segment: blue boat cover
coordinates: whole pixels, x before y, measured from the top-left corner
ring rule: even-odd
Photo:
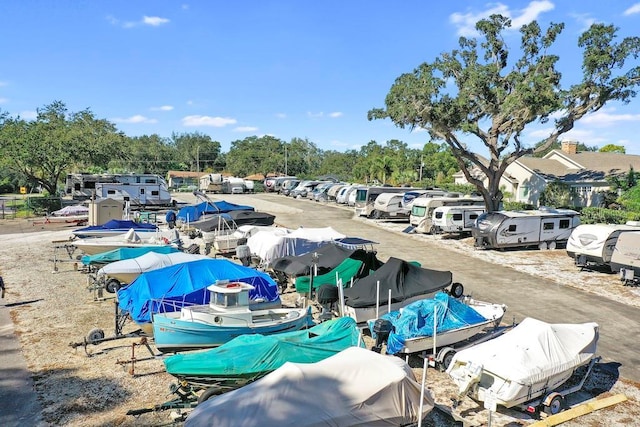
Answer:
[[[124,220],[112,219],[102,225],[94,226],[90,226],[74,230],[73,234],[80,236],[84,234],[84,232],[99,231],[106,230],[104,231],[115,230],[123,230],[123,233],[133,228],[134,230],[139,231],[154,231],[159,228],[154,224],[148,223],[139,223],[134,221],[128,220]]]
[[[120,248],[92,255],[86,255],[82,256],[81,261],[84,265],[104,264],[138,257],[149,252],[154,252],[164,254],[179,252],[180,250],[172,246],[167,245],[165,246],[146,246],[134,248]]]
[[[406,306],[400,311],[393,311],[380,317],[392,322],[393,329],[389,336],[387,343],[387,354],[395,354],[403,349],[406,339],[421,337],[433,337],[434,321],[434,309],[436,313],[436,333],[440,333],[487,321],[484,317],[471,307],[443,292],[438,292],[433,298],[425,299],[414,302]],[[373,321],[369,322],[370,330],[373,331]]]
[[[204,214],[215,214],[226,213],[238,210],[243,210],[254,211],[253,207],[246,205],[239,205],[225,201],[209,202],[205,201],[198,204],[185,206],[180,209],[177,214],[177,219],[179,220],[192,222],[197,220]]]
[[[138,323],[146,323],[151,322],[152,313],[174,311],[180,308],[183,303],[200,304],[209,304],[210,293],[206,288],[219,280],[241,281],[252,285],[256,288],[249,292],[250,300],[263,302],[278,302],[280,298],[276,283],[268,274],[237,264],[225,259],[204,259],[186,263],[170,266],[143,273],[128,286],[120,289],[117,294],[119,307],[122,311],[128,313],[133,320]]]

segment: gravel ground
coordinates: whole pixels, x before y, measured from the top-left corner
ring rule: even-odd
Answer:
[[[93,291],[88,290],[87,276],[76,270],[77,263],[62,249],[56,250],[59,257],[68,261],[60,264],[57,272],[53,272],[54,245],[63,246],[69,237],[72,226],[56,224],[36,225],[21,220],[2,220],[0,224],[3,243],[0,247],[0,272],[7,286],[5,302],[13,307],[11,313],[43,409],[43,416],[48,425],[83,426],[113,426],[160,425],[169,422],[169,411],[147,414],[137,418],[125,415],[129,409],[149,407],[173,398],[168,388],[175,380],[164,371],[161,359],[151,357],[144,346],[138,345],[140,338],[121,339],[94,346],[71,348],[69,343],[80,342],[92,328],[102,328],[109,337],[113,334],[114,301],[111,294],[105,294],[106,299],[98,299]],[[640,302],[639,289],[623,287],[616,278],[599,273],[579,272],[562,250],[521,254],[492,251],[474,251],[468,240],[443,239],[431,236],[411,235],[415,239],[439,239],[442,244],[469,255],[500,263],[508,262],[512,267],[559,281],[637,306]],[[640,385],[611,376],[611,366],[602,365],[596,368],[585,387],[586,394],[575,396],[583,401],[591,396],[603,397],[622,392],[630,399],[626,402],[564,424],[570,426],[619,426],[640,425]],[[427,374],[427,384],[438,403],[448,407],[456,389],[445,374],[430,368]],[[516,411],[503,410],[492,417],[492,425],[507,426],[524,426],[533,422],[529,417]],[[457,410],[477,425],[487,425],[487,411],[468,402]],[[410,362],[418,379],[422,378],[422,360],[411,357]],[[252,201],[256,209],[276,213],[274,204],[263,207]],[[399,231],[406,226],[397,224],[379,224],[383,227]],[[429,425],[448,425],[444,419],[433,417]],[[283,294],[284,302],[293,302],[295,293]],[[134,350],[137,362],[133,368],[130,362]],[[125,327],[125,333],[135,330],[135,326],[130,324]]]

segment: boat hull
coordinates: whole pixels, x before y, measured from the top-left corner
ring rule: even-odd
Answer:
[[[162,352],[174,352],[197,349],[217,347],[241,335],[258,333],[266,335],[299,330],[310,325],[311,319],[307,310],[300,309],[292,311],[296,316],[289,319],[242,326],[226,326],[182,320],[179,312],[154,314],[152,323],[155,346]]]
[[[418,295],[406,299],[402,301],[391,304],[390,309],[388,304],[380,305],[377,310],[375,306],[369,307],[353,307],[346,305],[345,308],[345,315],[351,317],[359,324],[365,323],[370,320],[379,318],[382,315],[391,311],[395,311],[413,302],[432,297],[436,293],[434,292],[428,294]]]

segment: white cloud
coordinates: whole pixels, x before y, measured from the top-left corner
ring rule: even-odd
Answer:
[[[144,16],[142,22],[143,24],[148,25],[155,26],[159,26],[167,23],[171,21],[170,20],[165,18],[157,17]]]
[[[284,119],[288,117],[287,116],[285,113],[276,113],[276,115],[275,116],[280,119]]]
[[[170,22],[170,20],[166,18],[157,17],[145,16],[139,21],[122,21],[111,15],[108,15],[106,18],[108,22],[112,25],[117,26],[124,28],[131,28],[143,25],[155,26],[156,27]]]
[[[36,119],[38,114],[37,111],[22,111],[24,112],[20,112],[19,115],[22,119],[29,120],[34,120]]]
[[[237,127],[233,130],[236,132],[254,132],[258,130],[258,128],[257,127],[247,126],[239,126],[241,127]]]
[[[150,110],[153,111],[170,111],[174,109],[174,107],[169,105],[163,105],[165,106],[155,107],[151,107]]]
[[[596,23],[598,21],[594,18],[593,18],[588,14],[571,14],[570,16],[574,18],[580,26],[581,28],[577,31],[580,33],[584,32],[590,28],[592,24]]]
[[[319,118],[324,116],[324,113],[322,112],[315,113],[311,112],[307,112],[307,116],[311,118]]]
[[[626,16],[634,14],[640,13],[640,3],[637,3],[635,4],[624,11],[624,15]]]
[[[586,116],[582,119],[581,119],[580,123],[603,127],[615,125],[620,122],[627,122],[636,121],[640,120],[640,114],[614,114],[615,109],[604,109]]]
[[[8,98],[0,98],[0,104],[3,104],[8,102]]]
[[[148,118],[142,115],[135,115],[128,118],[114,118],[110,120],[116,123],[121,123],[136,124],[143,123],[150,124],[157,123],[157,120]]]
[[[515,13],[510,10],[508,6],[501,3],[490,4],[489,8],[483,11],[463,13],[454,13],[450,15],[450,22],[457,26],[457,35],[468,37],[473,37],[478,35],[475,26],[478,21],[494,14],[500,14],[508,17],[512,20],[512,25],[511,29],[516,30],[522,26],[538,18],[541,13],[552,10],[555,6],[551,1],[545,0],[536,0],[529,3],[524,9],[520,10]]]
[[[527,136],[531,138],[538,139],[538,140],[549,136],[553,133],[554,129],[553,127],[548,127],[546,128],[538,129],[527,133]]]
[[[238,121],[236,119],[219,117],[215,117],[199,115],[191,115],[183,118],[182,121],[183,126],[201,126],[222,127],[234,124]]]
[[[590,130],[586,130],[572,129],[572,130],[562,135],[562,140],[574,140],[589,146],[598,145],[605,143],[609,143],[610,141],[608,138],[602,137]]]
[[[334,118],[338,118],[344,115],[343,114],[342,112],[331,112],[333,113],[329,113],[329,117]]]

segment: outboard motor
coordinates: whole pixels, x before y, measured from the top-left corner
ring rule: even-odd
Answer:
[[[318,287],[316,299],[321,306],[321,313],[319,314],[319,318],[320,322],[331,319],[333,316],[333,310],[335,309],[335,305],[338,301],[339,297],[338,290],[337,286],[330,284],[324,284]]]
[[[383,319],[377,319],[373,326],[373,331],[376,335],[376,341],[375,346],[371,349],[377,353],[381,353],[382,345],[387,342],[390,334],[393,330],[393,324],[389,320]]]
[[[248,245],[239,245],[236,249],[236,254],[237,258],[241,261],[242,265],[246,267],[251,265],[251,254],[250,249]]]

